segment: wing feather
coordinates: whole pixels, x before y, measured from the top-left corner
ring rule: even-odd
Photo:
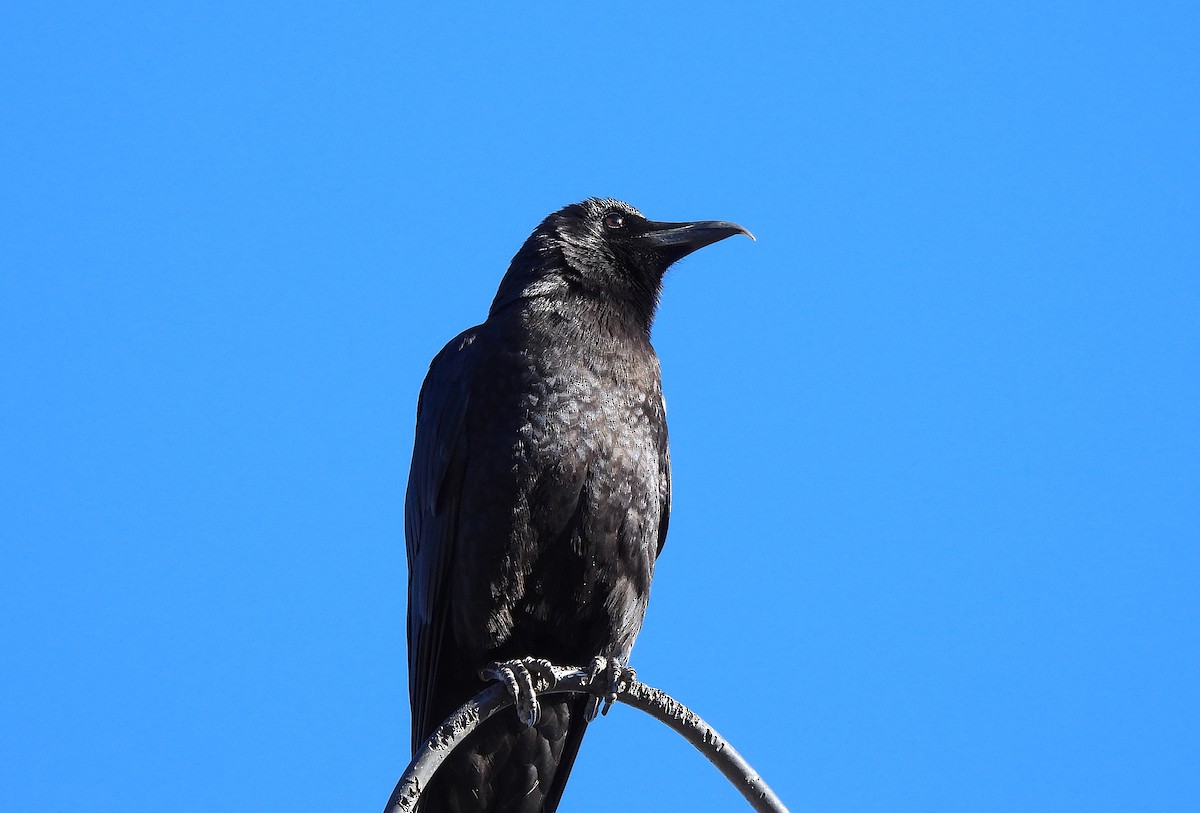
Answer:
[[[430,719],[435,691],[440,682],[438,671],[446,661],[441,655],[448,613],[448,578],[454,558],[463,476],[468,453],[465,425],[468,404],[473,332],[467,331],[448,344],[433,360],[419,398],[413,458],[406,498],[405,525],[409,578],[408,630],[410,699],[413,717],[413,745],[414,751],[441,719]]]

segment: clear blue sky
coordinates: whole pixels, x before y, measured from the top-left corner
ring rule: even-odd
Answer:
[[[1197,811],[1200,801],[1200,15],[1194,3],[728,3],[445,5],[381,3],[16,3],[0,11],[0,747],[0,808],[9,811],[378,811],[407,760],[402,504],[418,388],[430,358],[455,332],[481,320],[510,256],[545,213],[591,194],[625,198],[655,219],[735,219],[760,241],[727,241],[686,259],[668,277],[655,337],[664,370],[676,472],[674,518],[634,663],[643,678],[695,707],[738,747],[795,811]],[[743,802],[684,741],[625,707],[592,728],[563,809],[741,811]]]

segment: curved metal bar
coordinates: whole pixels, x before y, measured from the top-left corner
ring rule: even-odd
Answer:
[[[618,701],[651,715],[679,733],[721,771],[758,813],[788,813],[787,809],[765,782],[733,747],[699,716],[660,690],[634,680],[628,688],[617,696]],[[460,708],[438,727],[417,752],[397,784],[384,813],[410,813],[415,810],[420,795],[446,757],[480,724],[514,703],[512,695],[503,684],[495,684],[483,690]],[[606,688],[590,678],[587,670],[570,667],[554,667],[557,684],[539,694],[588,693],[603,697]]]

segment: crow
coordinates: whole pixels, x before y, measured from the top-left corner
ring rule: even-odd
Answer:
[[[625,665],[642,623],[656,559],[666,538],[671,499],[670,462],[659,363],[649,337],[667,267],[694,250],[747,230],[727,221],[654,222],[623,201],[591,198],[549,214],[526,241],[504,275],[485,322],[458,335],[434,358],[419,397],[414,449],[405,506],[409,582],[408,625],[409,682],[414,752],[450,713],[496,678],[505,679],[517,694],[518,715],[500,714],[481,726],[442,766],[420,801],[425,813],[554,813],[588,722],[596,715],[596,697],[556,695],[540,703],[531,687],[551,664],[587,664],[616,683],[632,675]]]

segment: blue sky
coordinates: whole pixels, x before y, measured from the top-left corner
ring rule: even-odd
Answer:
[[[734,219],[760,241],[727,241],[684,260],[669,274],[654,338],[663,364],[675,469],[675,513],[634,663],[642,677],[694,707],[735,744],[794,811],[1196,810],[1200,805],[1200,90],[1199,14],[1192,3],[679,3],[436,7],[388,3],[34,4],[17,1],[0,10],[0,258],[0,697],[0,809],[20,811],[380,810],[407,759],[402,506],[418,387],[431,356],[457,331],[481,320],[510,256],[545,213],[591,194],[625,198],[655,219]],[[563,810],[741,810],[743,802],[682,739],[621,707],[589,732]]]

